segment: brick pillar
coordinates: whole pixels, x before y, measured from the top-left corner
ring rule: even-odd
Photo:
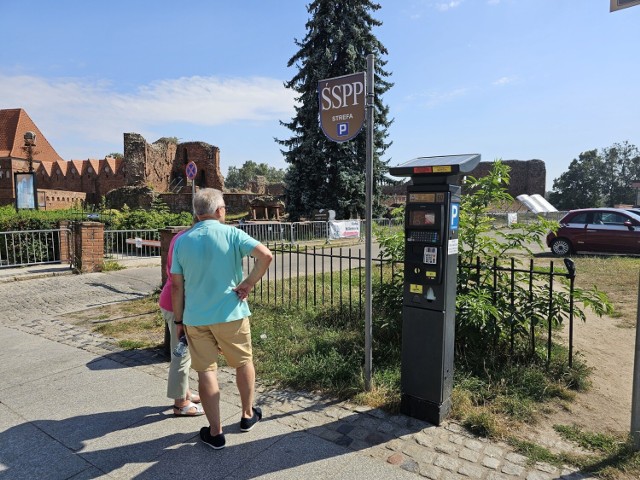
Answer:
[[[70,228],[70,222],[65,220],[59,222],[59,247],[60,263],[69,263],[70,261]]]
[[[87,273],[101,271],[104,260],[104,224],[97,222],[78,222],[78,230],[75,236],[75,249],[77,260],[75,268],[76,272],[81,273]]]
[[[166,265],[168,252],[171,241],[176,234],[183,230],[190,228],[190,226],[169,226],[165,228],[160,230],[161,254],[161,284],[163,287],[167,279]]]

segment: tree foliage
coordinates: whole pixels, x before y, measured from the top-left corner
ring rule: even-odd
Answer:
[[[619,204],[635,204],[635,190],[631,185],[632,180],[640,179],[640,154],[637,147],[625,141],[599,151],[595,149],[583,152],[575,159],[571,163],[567,171],[553,181],[553,191],[549,193],[549,201],[560,210],[566,210],[591,207],[612,206]]]
[[[385,70],[387,50],[372,33],[373,28],[382,24],[371,15],[381,6],[368,0],[350,0],[339,2],[332,0],[315,0],[306,7],[311,17],[306,25],[307,33],[302,41],[294,40],[299,50],[288,62],[289,67],[295,66],[299,70],[285,85],[297,93],[296,115],[290,121],[280,123],[292,132],[291,138],[277,140],[284,148],[282,152],[290,166],[285,179],[286,207],[293,220],[311,214],[313,210],[323,208],[336,210],[338,218],[351,218],[364,215],[365,206],[366,136],[363,131],[353,140],[342,143],[333,142],[324,135],[318,122],[319,110],[317,88],[319,80],[337,77],[366,70],[366,55],[375,55],[375,91],[373,176],[374,180],[374,209],[380,210],[378,184],[386,170],[386,163],[380,160],[389,146],[387,130],[391,122],[387,119],[388,109],[380,97],[393,85],[385,79],[391,75]]]
[[[228,189],[245,189],[250,181],[255,180],[256,176],[265,176],[268,183],[279,183],[284,181],[285,172],[283,169],[279,169],[272,167],[265,163],[257,163],[252,160],[247,161],[239,168],[233,166],[229,167],[227,175],[225,179],[225,187]]]

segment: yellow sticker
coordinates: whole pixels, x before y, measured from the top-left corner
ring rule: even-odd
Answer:
[[[433,271],[426,271],[425,274],[428,278],[435,278],[437,276],[437,272]]]
[[[453,171],[451,166],[433,166],[433,172],[436,173],[445,173]]]
[[[409,196],[409,203],[423,202],[428,203],[433,203],[435,200],[435,195],[437,194],[431,193],[410,193]]]
[[[423,293],[423,286],[421,285],[414,284],[410,284],[410,293],[421,294]]]

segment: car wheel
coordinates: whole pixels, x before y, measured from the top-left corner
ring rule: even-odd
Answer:
[[[562,238],[558,238],[553,241],[551,245],[551,250],[555,255],[559,256],[563,256],[567,255],[571,253],[572,249],[571,243],[567,240]]]

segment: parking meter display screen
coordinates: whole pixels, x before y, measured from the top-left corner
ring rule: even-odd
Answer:
[[[427,226],[431,226],[436,225],[436,212],[431,209],[414,209],[410,211],[409,220],[409,225],[414,227]]]

